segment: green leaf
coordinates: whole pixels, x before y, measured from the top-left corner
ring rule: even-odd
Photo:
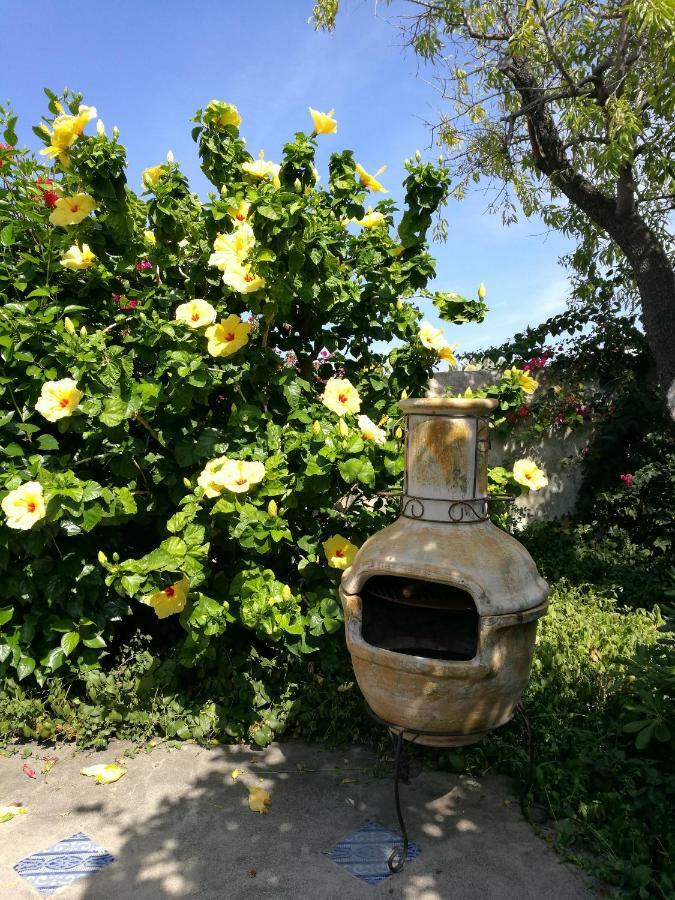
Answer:
[[[36,663],[34,659],[28,656],[22,655],[16,667],[17,675],[19,681],[24,679],[34,671]]]
[[[12,619],[14,612],[14,606],[6,606],[4,607],[0,607],[0,628],[5,624]]]
[[[344,462],[339,463],[338,468],[343,479],[349,484],[360,483],[366,486],[372,486],[375,481],[375,474],[373,466],[369,460],[361,458],[352,458]]]
[[[14,241],[14,229],[11,223],[4,226],[0,231],[0,243],[5,246],[8,247],[12,245]]]
[[[101,649],[107,646],[105,641],[100,635],[96,635],[90,638],[83,638],[82,642],[86,647],[94,649]]]
[[[58,450],[59,446],[58,442],[54,436],[47,434],[39,435],[37,443],[40,450]]]
[[[116,427],[126,420],[130,416],[129,403],[118,396],[114,396],[106,399],[101,413],[99,417],[103,424],[110,427]]]
[[[65,662],[65,655],[63,649],[60,647],[54,647],[48,654],[46,658],[41,663],[54,671],[60,667]]]
[[[10,443],[3,449],[4,455],[11,457],[20,457],[24,455],[24,452],[21,446],[15,443]]]
[[[70,656],[80,642],[80,636],[78,632],[73,631],[67,633],[62,636],[60,644],[62,649],[66,656]]]

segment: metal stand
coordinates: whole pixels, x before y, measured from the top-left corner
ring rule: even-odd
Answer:
[[[396,813],[402,837],[402,846],[393,848],[388,860],[388,868],[392,874],[400,872],[406,864],[409,845],[410,841],[401,808],[399,786],[401,778],[408,784],[408,775],[405,755],[404,740],[411,746],[419,736],[450,737],[466,736],[466,733],[422,731],[391,724],[380,718],[366,705],[367,711],[374,720],[388,729],[394,745],[394,796]],[[522,734],[528,755],[528,767],[527,776],[519,792],[519,802],[523,816],[530,823],[531,819],[526,803],[527,797],[533,782],[534,769],[531,724],[523,704],[519,702],[514,710],[522,722]],[[404,739],[404,734],[413,735],[410,739]]]

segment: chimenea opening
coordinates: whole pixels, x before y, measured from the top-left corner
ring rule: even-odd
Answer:
[[[405,577],[384,575],[371,577],[361,590],[362,606],[362,635],[365,641],[374,646],[404,654],[444,660],[469,660],[476,656],[478,643],[479,615],[470,593],[454,586]]]

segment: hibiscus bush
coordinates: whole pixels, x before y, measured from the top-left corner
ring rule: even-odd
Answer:
[[[337,130],[334,117],[311,110],[312,125],[284,145],[279,164],[250,154],[240,133],[241,119],[235,106],[215,100],[195,115],[193,133],[203,170],[215,189],[203,200],[193,193],[174,157],[144,170],[140,195],[127,185],[125,148],[77,94],[47,92],[49,113],[33,130],[45,145],[39,157],[19,147],[13,111],[0,108],[5,141],[0,150],[0,430],[0,676],[25,685],[112,664],[119,648],[140,632],[150,640],[157,664],[170,664],[178,684],[197,666],[202,676],[227,662],[227,685],[236,694],[236,676],[254,661],[269,668],[280,655],[297,657],[314,652],[342,624],[337,595],[338,577],[363,539],[391,519],[396,507],[391,497],[403,468],[400,396],[420,394],[437,359],[454,360],[442,335],[421,329],[415,299],[435,274],[426,239],[435,213],[447,196],[446,170],[416,156],[407,162],[404,208],[399,212],[381,182],[345,151],[335,152],[321,176],[315,166],[316,145]],[[471,302],[453,295],[452,316],[456,322],[482,317],[482,296]]]

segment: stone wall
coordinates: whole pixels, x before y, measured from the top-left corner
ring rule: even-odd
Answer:
[[[563,434],[545,435],[537,442],[526,446],[519,440],[517,426],[505,441],[493,434],[491,438],[490,466],[503,465],[509,467],[517,459],[525,456],[534,460],[546,473],[549,480],[548,486],[540,491],[527,493],[516,500],[515,504],[524,521],[543,519],[548,520],[568,515],[573,511],[579,491],[581,478],[580,466],[569,462],[589,441],[592,431],[591,426],[570,430]],[[427,396],[432,397],[444,396],[449,387],[454,394],[461,394],[468,388],[477,389],[487,387],[498,379],[500,373],[487,370],[470,372],[452,371],[435,374],[430,381]]]

